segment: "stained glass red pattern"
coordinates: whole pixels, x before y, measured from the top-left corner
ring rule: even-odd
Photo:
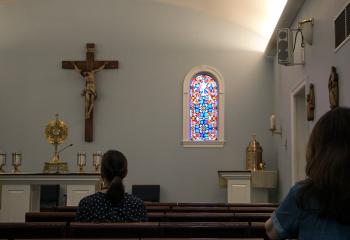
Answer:
[[[210,141],[218,139],[218,86],[216,80],[210,75],[206,73],[201,73],[196,75],[191,79],[190,86],[190,102],[189,100],[190,108],[190,139],[193,141]]]

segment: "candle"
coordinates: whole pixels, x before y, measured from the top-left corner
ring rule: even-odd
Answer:
[[[93,155],[93,165],[96,166],[100,165],[102,156],[102,152],[94,152]]]
[[[0,165],[5,165],[6,163],[6,153],[1,152],[0,155]]]
[[[84,152],[78,152],[77,158],[77,162],[78,166],[84,166],[86,163],[86,153]]]
[[[274,114],[271,114],[270,119],[270,129],[274,129],[272,130],[276,129],[276,119]]]
[[[12,154],[12,159],[13,165],[19,165],[17,166],[21,165],[21,153],[17,153],[15,152],[13,153]]]

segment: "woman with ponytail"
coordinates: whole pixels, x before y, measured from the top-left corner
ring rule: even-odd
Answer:
[[[147,221],[147,214],[146,209],[142,200],[125,192],[123,181],[127,174],[127,160],[121,152],[114,150],[110,150],[103,155],[101,166],[101,175],[104,185],[102,191],[86,197],[81,200],[79,204],[76,216],[76,220],[82,222],[126,222]]]

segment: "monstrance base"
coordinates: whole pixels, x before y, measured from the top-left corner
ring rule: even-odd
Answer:
[[[44,173],[68,173],[68,166],[67,162],[62,162],[58,161],[60,162],[45,162],[45,164],[43,170]]]

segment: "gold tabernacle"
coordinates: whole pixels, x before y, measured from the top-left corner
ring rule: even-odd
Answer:
[[[258,170],[264,170],[265,168],[265,164],[262,159],[262,154],[263,150],[259,143],[256,139],[256,135],[252,135],[252,139],[249,144],[246,150],[246,169],[249,170],[253,171]]]

